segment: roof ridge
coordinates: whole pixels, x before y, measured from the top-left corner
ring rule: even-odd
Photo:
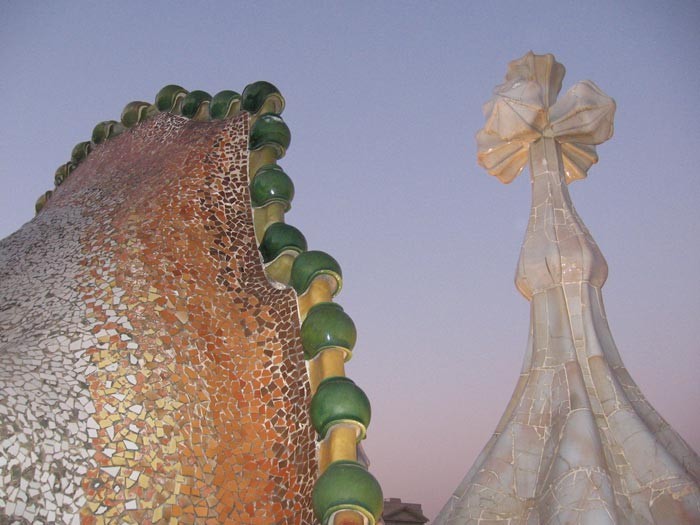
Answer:
[[[241,94],[231,90],[222,90],[213,96],[202,90],[188,91],[179,85],[171,84],[164,86],[156,95],[153,103],[136,100],[127,103],[122,112],[119,121],[109,120],[98,122],[93,129],[90,140],[77,143],[71,152],[71,159],[58,167],[54,175],[54,190],[48,190],[37,199],[34,210],[38,214],[52,196],[55,188],[61,185],[78,165],[86,159],[95,147],[112,138],[160,113],[168,113],[199,121],[224,120],[245,111],[251,114],[264,113],[271,113],[278,116],[284,111],[285,101],[277,87],[268,81],[257,81],[247,85]]]
[[[367,471],[368,463],[361,446],[371,419],[371,407],[365,393],[345,375],[344,363],[351,358],[356,336],[355,323],[333,299],[342,289],[342,271],[337,261],[327,253],[308,249],[305,237],[297,228],[285,223],[284,215],[290,208],[294,193],[293,182],[276,163],[285,155],[291,141],[291,132],[280,115],[285,108],[285,101],[279,90],[270,82],[258,81],[246,86],[241,95],[234,91],[224,90],[213,96],[201,89],[189,92],[179,85],[171,84],[164,87],[156,95],[154,103],[132,101],[125,106],[119,122],[111,120],[98,123],[93,130],[91,140],[78,143],[72,150],[71,159],[56,170],[55,185],[60,186],[77,166],[98,146],[160,113],[176,114],[195,121],[223,120],[244,113],[249,113],[248,150],[248,171],[253,223],[257,242],[267,278],[276,286],[295,289],[300,327],[300,337],[307,366],[308,382],[312,395],[309,418],[317,433],[318,476],[312,494],[314,512],[320,522],[374,525],[380,518],[383,506],[382,490],[377,480]],[[49,190],[37,200],[36,211],[40,212],[53,193]]]

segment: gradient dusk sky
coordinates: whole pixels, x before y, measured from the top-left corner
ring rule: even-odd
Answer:
[[[529,308],[512,283],[529,211],[529,173],[505,187],[476,164],[474,135],[483,125],[482,105],[504,76],[508,62],[529,51],[554,54],[567,68],[563,92],[577,80],[591,79],[618,102],[614,138],[599,148],[600,161],[586,179],[570,186],[575,205],[606,257],[611,271],[603,293],[612,330],[626,366],[654,406],[696,450],[700,449],[700,180],[694,151],[700,146],[700,5],[697,1],[459,2],[41,2],[5,0],[0,11],[0,95],[4,114],[0,127],[0,238],[32,219],[35,199],[53,184],[54,169],[69,159],[73,144],[88,139],[97,121],[117,118],[130,100],[151,100],[163,85],[173,83],[214,93],[265,78],[279,87],[288,102],[284,117],[292,132],[292,145],[280,163],[296,184],[296,197],[286,221],[303,230],[311,248],[329,251],[342,265],[346,284],[337,299],[357,323],[360,338],[347,372],[369,395],[374,412],[365,446],[386,495],[420,503],[432,519],[465,474],[495,428],[516,383],[527,341]]]

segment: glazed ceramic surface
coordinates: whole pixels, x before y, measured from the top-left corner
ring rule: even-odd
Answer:
[[[309,416],[310,392],[299,331],[299,316],[294,291],[272,287],[266,276],[255,239],[250,205],[248,166],[249,115],[243,113],[227,120],[196,122],[177,115],[162,112],[96,147],[55,191],[38,216],[0,244],[0,523],[313,523],[311,493],[317,474],[315,435]]]
[[[75,145],[70,160],[55,171],[55,188],[40,195],[34,208],[39,216],[0,244],[0,445],[0,523],[271,523],[312,523],[313,515],[325,525],[374,525],[381,516],[383,495],[360,443],[366,436],[372,410],[364,391],[345,375],[344,364],[351,356],[357,333],[353,321],[333,299],[342,289],[342,271],[336,259],[321,250],[308,251],[304,234],[284,221],[294,195],[294,183],[275,161],[284,156],[292,135],[280,114],[286,103],[276,86],[262,80],[246,86],[242,95],[228,89],[214,95],[167,84],[156,96],[155,104],[137,101],[125,105],[120,122],[106,120],[94,127],[92,141]]]
[[[612,136],[615,103],[590,81],[577,83],[557,101],[565,68],[551,56],[528,54],[510,64],[504,83],[496,88],[493,99],[485,106],[487,124],[477,135],[479,163],[505,183],[512,181],[528,163],[532,182],[532,210],[516,273],[516,286],[531,304],[530,338],[521,377],[495,433],[435,521],[435,525],[640,524],[700,524],[700,459],[650,405],[625,369],[607,323],[601,290],[608,274],[603,255],[572,205],[566,184],[585,177],[589,167],[598,160],[594,147]]]

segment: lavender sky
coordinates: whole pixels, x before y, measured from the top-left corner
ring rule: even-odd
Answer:
[[[590,170],[588,179],[571,185],[574,203],[607,258],[611,272],[603,293],[612,330],[628,369],[656,408],[696,450],[700,449],[700,182],[695,155],[700,144],[700,4],[694,1],[478,2],[56,2],[4,1],[0,13],[0,99],[4,104],[0,132],[0,237],[4,237],[32,218],[35,199],[52,185],[54,169],[68,160],[74,143],[88,139],[97,121],[117,118],[130,100],[150,100],[168,82],[214,93],[263,79],[276,83],[288,101],[284,117],[292,131],[292,145],[280,163],[295,182],[297,194],[287,221],[303,230],[311,248],[331,252],[343,266],[346,285],[337,300],[356,321],[360,339],[347,373],[370,395],[374,413],[365,447],[387,495],[421,503],[431,519],[455,488],[491,434],[514,388],[524,355],[529,319],[528,303],[514,289],[513,275],[529,212],[528,173],[506,187],[476,165],[474,134],[484,123],[481,107],[505,74],[507,63],[528,51],[551,52],[567,67],[564,90],[578,80],[591,79],[618,102],[614,138],[599,148],[600,162]]]

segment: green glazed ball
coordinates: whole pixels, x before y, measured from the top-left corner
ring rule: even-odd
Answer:
[[[286,212],[291,208],[291,202],[294,196],[294,186],[292,180],[280,167],[275,164],[267,164],[258,169],[250,185],[251,199],[253,207],[261,207],[274,202],[280,202],[284,204]]]
[[[371,523],[375,523],[381,515],[383,508],[383,495],[381,487],[376,479],[365,467],[353,461],[336,461],[331,464],[317,480],[312,493],[312,504],[316,518],[325,525],[332,514],[340,510],[356,510],[366,516]]]
[[[330,255],[322,251],[312,250],[300,254],[295,260],[292,267],[290,283],[299,296],[305,293],[315,278],[320,275],[325,275],[335,280],[336,286],[333,296],[337,295],[342,287],[342,271],[338,262]]]
[[[239,105],[241,97],[237,92],[229,90],[224,90],[215,95],[210,102],[209,111],[211,119],[224,119],[230,117],[235,111]]]
[[[207,92],[199,90],[194,90],[186,95],[183,100],[181,110],[182,115],[188,118],[192,118],[196,116],[200,109],[205,104],[209,104],[213,97]]]
[[[51,190],[48,190],[38,198],[35,204],[35,211],[37,215],[43,208],[51,197],[53,193]]]
[[[352,421],[359,423],[360,427],[360,439],[364,438],[366,430],[371,420],[371,408],[369,400],[364,392],[349,378],[342,376],[326,378],[321,382],[312,399],[310,410],[312,423],[323,440],[332,426],[337,423]]]
[[[289,147],[291,140],[291,133],[285,122],[278,114],[268,113],[259,117],[255,122],[250,132],[249,145],[249,150],[256,150],[266,146],[271,146],[275,147],[278,153],[278,158],[281,158]]]
[[[87,156],[90,152],[92,148],[92,143],[89,141],[85,141],[79,143],[75,145],[71,153],[71,161],[76,165],[83,161]]]
[[[176,110],[179,102],[185,97],[188,92],[181,86],[172,84],[164,87],[157,93],[155,100],[155,104],[158,110],[162,112],[172,112]]]
[[[242,94],[241,108],[246,111],[253,114],[257,113],[269,96],[275,94],[281,95],[277,87],[270,83],[265,81],[257,81],[246,86]]]
[[[267,263],[272,261],[281,255],[284,251],[292,251],[297,253],[301,253],[307,249],[307,243],[305,238],[301,232],[296,228],[290,225],[279,222],[270,225],[266,230],[259,248],[264,262]]]
[[[315,305],[310,309],[301,327],[301,337],[306,359],[314,359],[323,349],[337,347],[344,349],[350,354],[356,342],[357,334],[355,325],[351,318],[345,313],[340,305],[330,302],[323,302]]]
[[[121,122],[125,127],[130,128],[143,121],[148,117],[148,111],[151,105],[149,103],[141,101],[132,101],[126,105],[121,114]]]
[[[71,173],[76,166],[70,161],[58,167],[55,173],[54,181],[56,186],[60,186]]]
[[[95,144],[99,144],[110,138],[120,134],[124,129],[121,123],[113,120],[99,122],[93,130],[92,137],[92,142]]]

